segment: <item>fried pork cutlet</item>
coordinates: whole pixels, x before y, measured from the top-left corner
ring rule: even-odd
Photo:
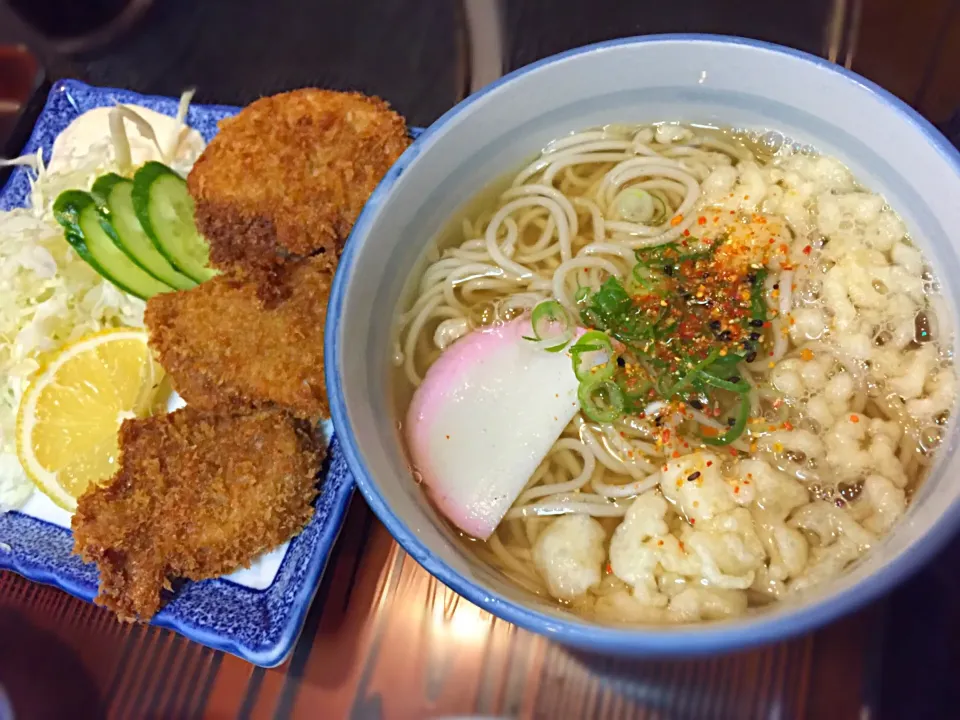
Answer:
[[[100,567],[100,587],[96,602],[114,611],[120,620],[149,620],[160,608],[161,589],[170,589],[170,578],[204,579],[224,575],[249,564],[256,556],[296,535],[310,520],[322,450],[306,424],[277,409],[240,415],[207,413],[188,407],[164,416],[124,421],[119,432],[120,469],[108,484],[88,490],[80,499],[72,523],[75,541],[74,552]]]
[[[380,99],[359,94],[313,89],[303,89],[260,99],[220,124],[220,129],[189,173],[188,188],[195,202],[197,226],[209,242],[211,262],[218,268],[260,276],[273,273],[288,260],[322,253],[333,268],[351,228],[373,189],[410,142],[404,119]]]
[[[298,262],[289,273],[289,295],[269,307],[259,300],[256,283],[219,276],[190,290],[155,295],[148,301],[145,320],[150,332],[150,341],[177,390],[191,406],[207,409],[225,406],[247,407],[280,406],[303,418],[315,419],[329,416],[324,377],[324,329],[331,276],[321,257]]]

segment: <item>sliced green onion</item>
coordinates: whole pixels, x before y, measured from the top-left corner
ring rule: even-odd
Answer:
[[[632,276],[636,283],[648,291],[653,289],[659,284],[659,277],[655,274],[653,270],[639,263],[633,267]]]
[[[540,302],[532,311],[531,322],[534,337],[525,337],[525,339],[539,343],[542,348],[550,352],[558,352],[564,348],[572,338],[574,329],[574,322],[567,310],[558,302],[554,300]]]
[[[712,364],[702,369],[716,377],[723,378],[738,374],[737,366],[744,358],[735,352],[729,352],[725,355],[719,358]]]
[[[630,296],[616,277],[610,277],[603,283],[598,291],[593,295],[593,303],[597,312],[606,317],[615,317],[622,316],[633,309],[633,303]]]
[[[612,340],[604,333],[597,330],[590,330],[582,335],[574,345],[569,349],[574,353],[598,350],[607,350],[612,352]]]
[[[654,197],[648,192],[638,187],[628,187],[620,192],[615,198],[611,207],[613,214],[623,220],[633,223],[649,223],[654,218],[657,209],[654,202]]]
[[[733,426],[723,434],[713,437],[704,435],[701,433],[700,437],[703,442],[710,445],[719,446],[725,446],[737,440],[744,432],[751,408],[749,393],[742,393],[741,396],[739,411]]]
[[[617,384],[608,380],[582,382],[578,389],[578,397],[584,414],[590,419],[596,422],[607,423],[612,422],[623,414],[624,406],[624,397],[621,389]]]
[[[665,397],[669,399],[675,396],[690,386],[699,375],[699,371],[715,362],[719,356],[720,348],[714,347],[710,352],[706,358],[693,366],[690,370],[665,393]]]
[[[747,382],[741,379],[737,382],[733,382],[716,376],[706,370],[700,370],[700,377],[706,384],[716,388],[740,394],[745,393],[750,391],[751,387]]]
[[[756,276],[751,289],[751,314],[753,319],[767,320],[767,305],[764,296],[764,283],[768,272],[765,268],[757,271]]]
[[[642,411],[649,402],[649,392],[653,386],[653,382],[638,383],[636,387],[632,388],[625,387],[625,383],[622,380],[617,383],[624,397],[624,406],[625,412],[637,413]]]
[[[665,253],[668,248],[673,249],[671,244],[666,244],[649,248],[640,248],[635,251],[634,255],[638,263],[647,267],[661,265],[669,263],[665,257]]]
[[[579,286],[574,295],[574,302],[578,304],[582,303],[587,300],[592,290],[587,286]]]
[[[610,378],[614,373],[617,367],[616,357],[610,338],[604,333],[593,329],[582,335],[579,339],[570,349],[575,375],[580,382],[605,380]]]
[[[681,253],[673,243],[649,248],[640,248],[635,251],[635,259],[641,264],[653,268],[661,268],[668,265],[675,266],[687,261],[694,261],[712,256],[720,245],[727,240],[727,236],[723,236],[715,242],[700,250],[694,250],[690,252]],[[686,238],[688,245],[697,242],[697,238]]]

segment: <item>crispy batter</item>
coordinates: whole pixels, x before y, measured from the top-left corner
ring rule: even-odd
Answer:
[[[88,490],[80,499],[72,522],[76,554],[100,567],[100,590],[95,602],[113,610],[121,620],[147,620],[159,610],[162,588],[170,589],[170,579],[180,577],[195,580],[216,577],[246,566],[259,554],[278,545],[299,532],[311,519],[322,452],[308,425],[277,409],[244,414],[208,413],[189,407],[164,416],[124,421],[119,432],[120,469],[108,484]]]
[[[252,407],[278,405],[301,417],[314,419],[329,416],[324,378],[324,329],[331,276],[321,257],[301,261],[291,268],[286,298],[268,307],[259,299],[255,283],[219,276],[190,290],[156,295],[148,301],[145,320],[150,332],[150,345],[155,349],[174,386],[189,404],[205,410],[228,405]]]
[[[323,252],[333,268],[351,228],[373,189],[410,142],[404,119],[380,99],[359,94],[313,89],[303,89],[259,99],[220,124],[220,129],[189,173],[188,187],[196,205],[196,222],[210,244],[211,262],[220,269],[243,272],[260,278],[291,259]]]

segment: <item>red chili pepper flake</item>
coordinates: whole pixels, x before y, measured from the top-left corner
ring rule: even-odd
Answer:
[[[706,217],[702,216],[700,216],[697,221],[700,226],[705,225],[707,221]]]
[[[810,255],[812,251],[812,247],[810,245],[806,245],[803,249],[802,251],[804,255]]]
[[[675,459],[680,457],[680,452],[675,450],[672,454],[671,457]]]
[[[691,518],[690,520],[690,524],[693,525],[695,525],[696,520],[695,518]],[[682,542],[681,545],[682,546]],[[680,548],[682,549],[682,547]]]
[[[609,563],[607,563],[606,568],[606,572],[607,574],[611,574],[612,572],[612,565]]]
[[[857,415],[854,414],[850,416],[850,421],[853,423],[859,423],[860,419]]]
[[[662,546],[664,545],[664,541],[662,540],[658,540],[657,544],[658,546]]]
[[[449,434],[445,436],[448,441],[450,439],[450,435]]]
[[[709,460],[706,462],[706,466],[708,467],[711,467],[713,463],[711,460]]]
[[[683,232],[684,237],[685,236],[689,236],[690,234],[690,233],[689,229],[685,230]]]

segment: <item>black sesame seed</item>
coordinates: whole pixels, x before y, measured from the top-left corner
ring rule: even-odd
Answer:
[[[720,329],[722,325],[720,321],[718,320],[711,320],[710,325],[711,329],[716,330],[720,330]]]
[[[749,273],[746,277],[748,281],[750,284],[754,284],[756,282],[757,278],[757,277],[756,273]]]
[[[700,477],[701,476],[701,472],[700,471],[696,471],[687,476],[687,481],[694,481]]]
[[[733,334],[728,330],[724,330],[717,336],[719,340],[725,342],[731,340]]]
[[[746,356],[745,360],[747,363],[751,363],[755,361],[757,357],[757,353],[756,351],[752,351]]]
[[[728,417],[730,418],[727,418],[727,425],[731,427],[735,426],[736,420],[736,419],[732,417]]]
[[[668,264],[664,265],[662,269],[663,273],[669,277],[673,277],[676,268],[672,265]]]
[[[752,327],[756,327],[758,328],[763,327],[764,321],[760,319],[753,319],[755,320],[751,320],[750,324]]]
[[[760,333],[756,332],[751,332],[749,336],[749,339],[753,341],[758,341],[761,337]]]
[[[775,290],[779,290],[779,283],[775,283],[773,286],[774,291]]]
[[[704,406],[700,400],[696,399],[688,400],[688,404],[692,407],[698,410],[702,410]]]
[[[617,363],[620,368],[621,368],[625,367],[626,363],[623,357],[619,356],[617,358]]]
[[[741,380],[740,376],[736,375],[734,375],[727,378],[727,381],[735,384],[740,382]]]

